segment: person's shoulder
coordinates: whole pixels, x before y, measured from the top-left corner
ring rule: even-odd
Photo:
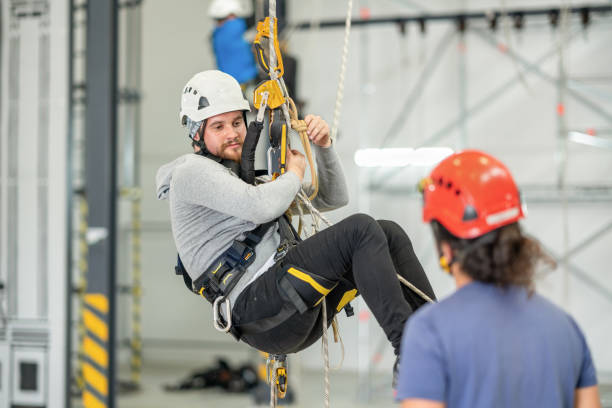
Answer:
[[[567,312],[555,304],[550,300],[536,293],[534,293],[529,299],[529,301],[534,303],[538,309],[533,311],[533,313],[538,313],[541,318],[549,324],[555,325],[558,327],[566,327],[571,332],[572,332],[582,339],[584,335],[580,327],[574,318]]]
[[[457,290],[435,303],[430,303],[423,306],[418,310],[412,318],[416,319],[420,323],[429,322],[434,325],[446,325],[448,321],[454,321],[463,317],[469,312],[468,309],[476,307],[474,300],[477,296],[478,288],[472,284]]]
[[[175,168],[174,177],[189,177],[198,174],[202,175],[202,172],[212,172],[222,170],[223,166],[216,162],[200,155],[191,153],[184,155],[184,160]]]
[[[420,307],[409,320],[418,325],[436,325],[439,323],[440,319],[445,320],[450,316],[454,315],[457,308],[458,301],[457,300],[457,292],[454,293],[443,299],[434,303],[428,303]]]
[[[570,314],[569,314],[560,307],[555,304],[550,300],[539,294],[535,292],[528,297],[528,301],[536,306],[540,312],[545,313],[552,317],[555,317],[561,320],[567,321],[575,324],[573,319]]]

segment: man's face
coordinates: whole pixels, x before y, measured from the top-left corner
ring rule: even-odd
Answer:
[[[239,162],[241,157],[242,147],[246,134],[246,125],[244,122],[242,111],[234,111],[217,115],[212,117],[207,120],[204,132],[204,142],[208,151],[219,157]]]

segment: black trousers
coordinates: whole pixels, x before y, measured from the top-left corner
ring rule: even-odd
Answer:
[[[245,289],[238,298],[233,309],[233,323],[240,331],[240,326],[277,315],[289,301],[279,286],[280,273],[283,265],[294,265],[339,284],[325,298],[328,314],[328,326],[336,312],[336,307],[346,290],[356,288],[372,312],[398,355],[404,323],[413,312],[426,301],[400,283],[395,274],[399,274],[435,300],[435,296],[424,271],[414,252],[410,239],[400,226],[392,221],[376,220],[366,214],[355,214],[303,241],[289,251],[284,258]],[[322,335],[322,315],[320,305],[300,313],[296,310],[291,317],[275,327],[260,333],[243,335],[242,340],[260,350],[276,354],[284,354],[297,352],[311,345]]]

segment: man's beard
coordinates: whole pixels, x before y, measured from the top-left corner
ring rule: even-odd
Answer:
[[[241,149],[243,145],[243,142],[239,139],[241,138],[236,138],[227,142],[222,145],[220,150],[221,154],[220,156],[226,159],[232,160],[238,162],[240,162],[241,152],[238,152],[238,157],[236,158],[227,154],[228,152],[228,148],[229,146],[234,144],[238,144]],[[231,151],[233,153],[237,147],[233,147]]]

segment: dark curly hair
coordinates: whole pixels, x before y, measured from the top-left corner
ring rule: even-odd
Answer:
[[[461,266],[463,272],[475,280],[496,285],[503,288],[513,285],[522,286],[532,293],[534,288],[534,278],[536,266],[540,260],[553,265],[555,261],[548,255],[544,253],[536,239],[524,235],[518,223],[514,223],[501,227],[475,239],[460,239],[453,235],[437,221],[433,221],[432,226],[437,242],[447,242],[455,254],[456,260]]]

